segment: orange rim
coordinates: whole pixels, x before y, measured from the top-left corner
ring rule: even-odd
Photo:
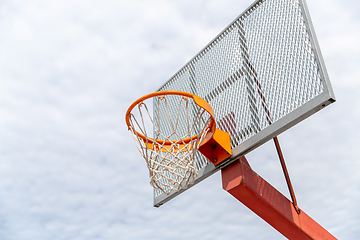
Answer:
[[[193,94],[185,92],[179,91],[158,91],[160,92],[156,92],[145,95],[142,97],[138,99],[133,103],[131,104],[126,113],[126,123],[128,127],[129,131],[131,128],[130,119],[133,108],[147,99],[158,96],[173,95],[178,95],[186,97],[192,98],[197,105],[202,108],[211,115],[211,121],[209,125],[210,130],[209,131],[202,144],[203,144],[209,140],[214,133],[216,128],[216,124],[214,119],[215,119],[213,110],[209,104],[203,99]],[[161,140],[153,140],[155,139],[145,137],[145,136],[133,129],[137,134],[140,137],[145,141],[149,141],[147,142],[150,143],[156,142],[161,145],[171,145],[172,143],[171,141],[165,140],[167,141]],[[181,140],[186,144],[190,142],[191,140],[195,139],[199,136],[197,135]]]

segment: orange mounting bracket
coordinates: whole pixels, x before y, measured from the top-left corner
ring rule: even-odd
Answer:
[[[211,138],[206,141],[199,147],[199,151],[211,162],[215,165],[217,165],[225,160],[230,157],[232,153],[231,147],[230,134],[217,128],[216,128],[214,133]]]

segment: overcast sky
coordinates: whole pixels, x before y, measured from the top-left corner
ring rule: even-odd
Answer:
[[[145,163],[137,150],[124,122],[126,109],[138,97],[154,91],[244,10],[253,0],[173,0],[133,1],[115,0],[68,0],[54,1],[0,0],[0,240],[132,239],[285,239],[279,233],[222,189],[220,173],[214,175],[160,208],[153,208],[152,192]],[[308,5],[337,101],[279,136],[299,205],[309,215],[339,239],[360,239],[360,127],[360,71],[360,2],[356,0],[309,0]],[[252,168],[284,194],[289,197],[274,146],[270,141],[247,156]]]

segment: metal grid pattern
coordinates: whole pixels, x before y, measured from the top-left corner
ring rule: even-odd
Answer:
[[[175,90],[190,92],[201,97],[211,104],[214,111],[218,128],[229,132],[233,149],[243,143],[272,124],[278,121],[320,94],[324,91],[324,77],[321,71],[310,34],[306,24],[307,21],[303,11],[302,1],[296,0],[260,0],[255,3],[245,12],[241,15],[199,53],[162,86],[158,91]],[[198,153],[195,163],[197,170],[206,166],[207,160]]]

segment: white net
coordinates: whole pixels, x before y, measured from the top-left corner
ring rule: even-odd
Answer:
[[[139,103],[132,111],[129,119],[130,125],[130,130],[132,131],[137,148],[146,161],[150,177],[150,184],[156,189],[168,195],[173,191],[177,191],[193,183],[198,175],[194,165],[194,159],[199,147],[209,130],[209,126],[212,118],[210,114],[202,108],[195,104],[194,100],[187,97],[175,95],[163,95],[154,97],[153,102],[153,106],[155,110],[154,116],[144,101]],[[165,124],[172,127],[161,128]],[[176,108],[171,107],[177,102]],[[154,136],[148,136],[151,131]]]

